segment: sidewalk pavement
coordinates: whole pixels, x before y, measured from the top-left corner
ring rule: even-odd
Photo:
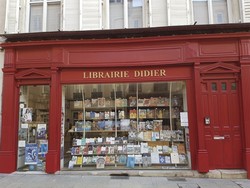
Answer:
[[[0,187],[3,188],[250,188],[250,180],[242,178],[240,179],[226,179],[202,178],[180,177],[168,177],[164,176],[160,177],[136,176],[131,176],[127,174],[120,174],[120,176],[112,174],[108,175],[85,175],[74,173],[76,174],[65,174],[59,173],[51,175],[52,174],[38,173],[31,173],[21,172],[23,173],[0,174]]]

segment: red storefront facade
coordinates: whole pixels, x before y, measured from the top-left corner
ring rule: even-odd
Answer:
[[[250,50],[250,35],[248,31],[249,24],[233,24],[235,25],[186,26],[132,30],[95,31],[22,34],[4,35],[8,39],[1,45],[5,50],[5,54],[3,86],[3,110],[1,136],[0,159],[1,163],[0,172],[9,173],[17,170],[18,127],[19,115],[19,97],[20,87],[26,85],[49,85],[50,91],[48,141],[49,148],[46,157],[46,173],[54,173],[60,170],[61,111],[62,89],[64,84],[73,84],[122,83],[172,81],[183,80],[186,85],[189,134],[190,138],[191,168],[203,173],[207,172],[211,169],[245,169],[250,179],[250,136],[250,118],[248,110],[250,103]]]

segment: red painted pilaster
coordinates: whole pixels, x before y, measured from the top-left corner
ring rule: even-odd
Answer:
[[[250,73],[250,40],[242,40],[241,43],[240,59],[242,60],[240,61],[241,67],[241,82],[242,98],[242,102],[243,122],[243,131],[245,142],[243,152],[244,150],[244,156],[243,154],[244,160],[244,164],[245,168],[247,171],[247,176],[249,180],[250,178],[250,139],[249,135],[250,131],[250,118],[249,114],[250,98],[250,81],[249,77]]]
[[[198,144],[197,163],[197,170],[202,173],[208,172],[209,170],[209,162],[208,153],[206,149],[205,142],[204,126],[203,121],[202,113],[201,94],[201,85],[200,68],[200,64],[198,63],[197,62],[194,66],[194,73],[195,91],[196,107],[197,111],[196,112],[197,118],[197,122],[198,140],[197,138]]]
[[[60,110],[61,104],[59,92],[60,92],[60,85],[58,73],[57,74],[58,69],[52,67],[51,76],[50,99],[50,108],[49,127],[49,131],[48,146],[49,146],[47,155],[46,156],[46,172],[49,173],[54,173],[60,169],[60,132],[61,134],[60,127],[60,122],[61,124],[60,117]]]
[[[2,117],[1,138],[0,159],[0,172],[3,173],[10,173],[16,171],[16,158],[17,150],[16,146],[17,140],[17,127],[16,122],[14,117],[18,115],[16,111],[15,112],[16,98],[17,90],[15,82],[15,69],[11,68],[4,68],[3,71],[4,72],[3,77],[3,83],[2,104],[2,113],[3,111]]]

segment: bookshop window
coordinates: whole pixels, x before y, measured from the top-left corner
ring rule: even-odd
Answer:
[[[48,150],[48,143],[49,109],[49,97],[50,93],[49,86],[45,85],[35,86],[20,86],[19,111],[18,148],[17,169],[21,171],[45,171],[46,162],[45,158]]]
[[[163,169],[190,168],[189,130],[188,128],[186,86],[184,81],[176,82],[161,82],[109,84],[102,84],[64,85],[62,93],[63,119],[62,128],[64,131],[64,143],[62,143],[64,153],[63,164],[60,168],[81,170],[100,169]]]

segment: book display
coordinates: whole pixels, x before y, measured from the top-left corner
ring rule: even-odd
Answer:
[[[82,100],[69,100],[70,103],[68,113],[72,120],[73,125],[69,131],[72,139],[72,144],[68,151],[70,154],[69,162],[64,166],[70,169],[87,169],[96,168],[100,169],[125,168],[139,168],[160,169],[168,167],[173,168],[187,168],[189,165],[185,137],[185,127],[181,127],[180,116],[180,112],[184,112],[184,104],[186,100],[183,91],[183,82],[175,83],[179,87],[172,89],[172,83],[165,82],[171,90],[164,92],[158,92],[153,83],[140,84],[141,91],[138,90],[138,83],[135,91],[129,91],[130,84],[119,84],[115,85],[116,92],[112,91],[110,88],[114,88],[114,84],[109,88],[109,84],[104,85],[97,98],[90,98],[95,94],[88,94],[82,85]],[[151,86],[151,92],[146,91]]]

